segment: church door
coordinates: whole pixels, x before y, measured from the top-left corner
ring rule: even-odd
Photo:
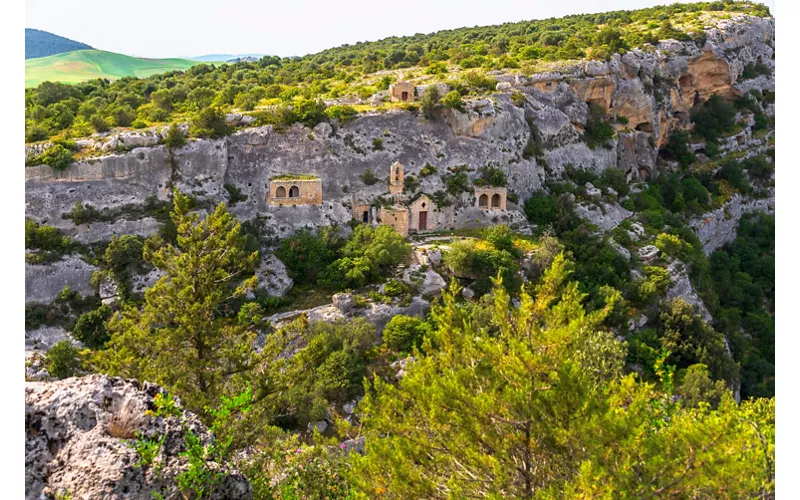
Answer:
[[[425,231],[427,228],[427,216],[428,212],[426,211],[420,211],[419,214],[418,230],[421,231]]]

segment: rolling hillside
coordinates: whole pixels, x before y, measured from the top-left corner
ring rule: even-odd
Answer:
[[[94,48],[84,43],[78,42],[41,30],[25,28],[25,59],[40,58],[58,54],[80,50],[90,50]]]
[[[34,87],[45,81],[55,81],[72,84],[96,78],[106,78],[113,80],[127,76],[144,77],[155,74],[176,70],[184,70],[200,62],[181,59],[149,59],[137,58],[105,51],[95,50],[79,50],[62,54],[39,58],[26,60],[26,87]]]

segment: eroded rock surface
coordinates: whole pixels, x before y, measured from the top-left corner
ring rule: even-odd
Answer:
[[[186,469],[188,462],[181,454],[186,448],[184,436],[187,431],[193,432],[204,445],[212,442],[213,436],[193,414],[180,410],[179,415],[166,418],[147,416],[146,411],[156,409],[152,399],[163,390],[156,385],[100,375],[92,375],[53,382],[27,382],[25,388],[25,425],[26,429],[25,478],[26,499],[52,498],[60,494],[62,498],[109,499],[150,499],[159,494],[168,499],[184,498],[177,487],[176,476]],[[228,475],[210,495],[216,499],[251,499],[253,494],[248,481],[235,469],[216,469]],[[141,459],[130,443],[137,433],[147,439],[164,440],[153,463],[149,466],[136,465]]]

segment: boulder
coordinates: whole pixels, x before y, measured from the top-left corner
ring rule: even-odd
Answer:
[[[596,188],[591,182],[586,182],[585,187],[586,195],[593,198],[597,198],[601,197],[602,193],[600,189]]]
[[[466,299],[468,300],[472,300],[474,298],[475,294],[473,290],[469,287],[464,287],[461,291],[462,296]]]
[[[406,269],[403,275],[403,279],[406,283],[419,286],[420,294],[424,297],[429,297],[438,295],[447,284],[443,278],[437,273],[431,269],[427,269],[424,273],[421,279],[417,276],[422,273],[421,266],[417,264],[413,264]]]
[[[171,416],[153,416],[149,411],[155,410],[154,397],[165,392],[156,385],[102,375],[89,376],[52,382],[25,382],[25,490],[27,500],[58,497],[147,499],[157,495],[161,498],[182,498],[175,478],[188,467],[188,459],[182,455],[186,450],[185,434],[190,431],[206,446],[214,443],[214,437],[195,415],[183,410],[178,401],[176,414]],[[209,462],[209,467],[226,476],[209,494],[210,499],[252,499],[250,482],[234,468]],[[139,455],[130,441],[138,437],[160,443],[159,450],[151,466],[141,464]]]
[[[660,253],[659,249],[653,245],[647,245],[640,248],[637,253],[640,259],[645,263],[649,263],[653,261]]]
[[[442,260],[442,255],[439,249],[434,248],[426,250],[426,254],[429,261],[432,266],[437,267],[441,264]]]
[[[323,139],[330,137],[333,132],[333,128],[329,123],[325,122],[321,122],[314,127],[314,133],[316,137]]]
[[[325,432],[328,428],[329,424],[324,420],[309,422],[307,425],[308,430],[312,432],[315,430],[321,434]]]
[[[266,290],[269,295],[279,297],[285,296],[291,289],[293,285],[293,279],[289,276],[285,265],[274,254],[265,254],[258,266],[256,272],[258,283],[257,287]]]
[[[353,296],[349,293],[337,293],[332,296],[332,301],[333,305],[337,310],[343,314],[345,314],[351,310],[355,303]]]

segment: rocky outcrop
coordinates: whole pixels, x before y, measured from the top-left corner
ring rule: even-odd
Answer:
[[[90,284],[91,276],[98,268],[84,262],[78,255],[71,255],[49,265],[37,265],[25,264],[25,303],[50,303],[57,298],[59,294],[65,287],[84,296],[95,294],[94,287]]]
[[[744,214],[760,212],[770,214],[774,213],[775,207],[774,191],[770,197],[762,199],[746,199],[737,193],[722,207],[706,214],[691,221],[690,225],[694,230],[703,246],[703,251],[707,255],[736,239],[737,231],[740,219]]]
[[[155,410],[154,397],[163,391],[156,385],[100,375],[82,377],[53,382],[27,382],[25,388],[25,426],[26,430],[25,477],[26,499],[59,498],[149,499],[156,497],[174,499],[185,498],[178,489],[176,477],[187,468],[188,459],[181,455],[186,449],[185,434],[190,431],[205,445],[212,443],[214,438],[197,417],[179,408],[175,416],[154,416],[150,413]],[[206,467],[225,476],[210,494],[211,499],[251,499],[252,492],[248,481],[237,471],[226,466],[208,462]],[[141,458],[131,442],[137,438],[161,443],[151,465],[140,464]]]
[[[684,264],[678,260],[669,265],[667,269],[671,283],[666,295],[668,299],[681,298],[689,304],[695,307],[696,311],[704,321],[710,324],[712,321],[712,317],[702,300],[697,294],[693,287],[689,278],[686,273]]]

